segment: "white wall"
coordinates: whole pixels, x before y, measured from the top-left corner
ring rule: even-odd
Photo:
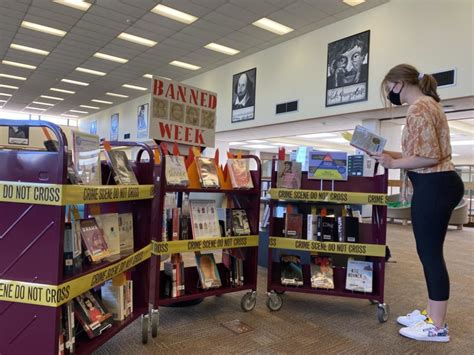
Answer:
[[[216,132],[273,124],[286,121],[297,120],[382,108],[379,91],[380,83],[384,75],[392,66],[402,63],[408,63],[417,66],[419,70],[428,73],[453,68],[457,69],[457,86],[440,89],[440,95],[445,99],[473,95],[474,72],[473,67],[473,27],[472,23],[473,9],[473,0],[392,0],[390,2],[349,18],[317,30],[211,71],[186,81],[185,83],[218,93],[217,120]],[[326,65],[327,43],[364,31],[371,29],[368,101],[364,102],[325,108]],[[231,124],[231,111],[232,75],[257,66],[256,109],[256,120]],[[299,111],[295,113],[275,116],[275,104],[288,101],[299,98]]]

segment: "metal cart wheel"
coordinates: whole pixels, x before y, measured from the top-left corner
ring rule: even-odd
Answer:
[[[250,291],[243,296],[241,300],[241,307],[243,311],[247,312],[251,311],[255,308],[256,304],[256,291]]]
[[[369,299],[370,304],[373,305],[378,305],[379,303],[379,302],[375,300]]]
[[[283,301],[282,297],[273,291],[268,294],[268,298],[266,303],[268,308],[272,311],[279,311],[282,306]]]
[[[147,344],[148,342],[149,324],[149,316],[147,313],[146,315],[142,315],[142,342],[143,344]]]
[[[152,309],[151,312],[151,328],[152,336],[153,338],[157,337],[158,333],[159,319],[159,310],[157,309]]]
[[[377,317],[380,323],[383,323],[387,321],[389,316],[390,310],[389,305],[384,303],[379,303],[377,309]]]

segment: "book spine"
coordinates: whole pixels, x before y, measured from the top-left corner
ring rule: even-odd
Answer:
[[[322,216],[318,215],[317,217],[316,215],[316,240],[319,241],[323,241],[322,234]]]
[[[338,217],[337,218],[337,225],[338,241],[341,242],[345,242],[345,233],[346,235],[345,226],[345,221],[346,217],[340,216]]]
[[[178,208],[173,208],[172,211],[172,240],[174,241],[179,240],[180,234],[180,209]]]

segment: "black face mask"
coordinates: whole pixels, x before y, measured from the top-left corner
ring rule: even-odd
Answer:
[[[400,94],[404,86],[404,83],[402,83],[402,86],[399,92],[397,93],[393,92],[393,89],[388,93],[387,98],[392,104],[397,105],[402,105],[400,97]]]

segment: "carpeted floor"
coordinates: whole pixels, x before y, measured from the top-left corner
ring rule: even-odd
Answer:
[[[420,264],[417,259],[411,227],[389,224],[388,229],[388,240],[395,263],[387,263],[385,301],[390,305],[391,313],[389,321],[381,325],[376,318],[376,306],[370,305],[368,301],[313,295],[290,293],[284,295],[284,304],[280,311],[270,312],[266,306],[266,268],[259,269],[259,289],[256,309],[247,313],[240,311],[240,300],[243,293],[230,294],[217,298],[209,298],[199,305],[185,308],[161,308],[159,334],[157,338],[151,338],[147,345],[141,345],[141,329],[140,320],[134,323],[98,350],[95,354],[171,354],[210,353],[214,354],[235,353],[276,353],[280,354],[309,353],[365,354],[370,353],[397,354],[408,353],[445,354],[472,354],[474,347],[474,251],[474,229],[465,228],[462,232],[450,228],[445,247],[445,254],[451,279],[451,296],[448,319],[450,328],[451,342],[446,344],[418,342],[399,336],[396,316],[412,310],[416,307],[424,307],[427,294]],[[239,318],[254,329],[249,332],[238,335],[223,327],[220,323]]]

